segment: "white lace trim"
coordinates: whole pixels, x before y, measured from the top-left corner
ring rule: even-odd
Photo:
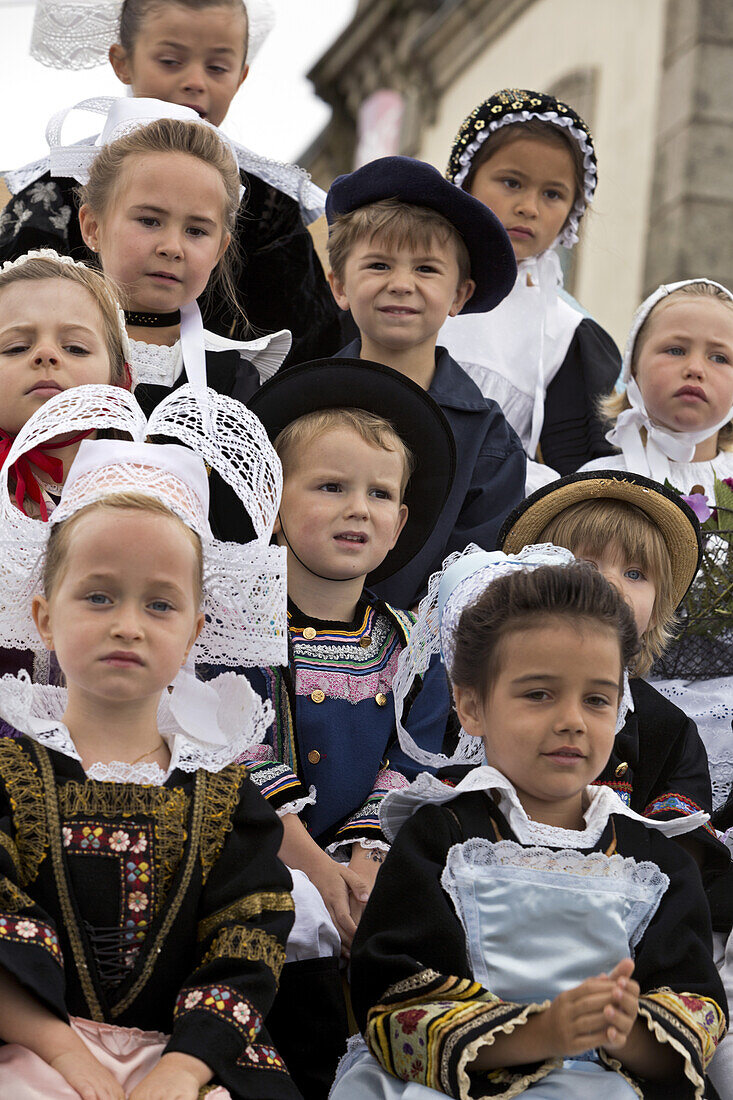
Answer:
[[[0,592],[0,646],[36,650],[41,646],[30,612],[33,594],[42,590],[42,570],[49,527],[23,514],[12,502],[8,488],[9,467],[31,448],[64,432],[112,428],[132,438],[132,444],[109,440],[82,443],[74,467],[84,480],[83,495],[75,486],[71,473],[52,521],[68,518],[72,496],[74,507],[93,503],[115,490],[144,487],[201,534],[204,562],[204,627],[192,650],[192,661],[233,667],[279,665],[287,662],[285,549],[269,545],[282,489],[282,466],[259,419],[238,401],[206,389],[201,395],[185,385],[167,396],[146,421],[133,395],[118,387],[84,385],[60,393],[43,405],[19,431],[0,475]],[[212,538],[207,519],[208,505],[194,500],[198,493],[208,498],[208,487],[202,461],[217,471],[234,490],[253,522],[255,540],[244,544],[220,542]],[[155,435],[177,439],[183,446],[154,446],[141,441]]]
[[[653,686],[665,697],[682,709],[696,725],[707,753],[713,796],[713,810],[717,809],[724,804],[733,788],[733,732],[731,725],[733,718],[733,676],[700,681],[685,681],[678,679],[653,682]]]
[[[162,693],[157,715],[158,729],[171,754],[170,767],[165,771],[154,764],[131,765],[123,761],[95,762],[87,773],[90,777],[120,782],[162,783],[175,768],[192,773],[200,768],[214,772],[241,758],[254,745],[262,741],[274,718],[271,704],[255,694],[245,677],[230,673],[225,673],[208,682],[195,681],[202,688],[203,702],[208,709],[208,742],[203,741],[195,706],[190,707],[193,713],[186,728],[187,715],[178,713],[173,701],[176,693],[176,681],[172,693]],[[14,728],[46,747],[54,749],[79,762],[81,758],[62,719],[67,705],[67,690],[62,688],[32,683],[26,671],[22,671],[16,676],[6,675],[0,678],[0,717]]]
[[[589,849],[597,843],[611,815],[624,815],[668,836],[684,835],[707,823],[710,816],[703,811],[665,821],[658,821],[643,817],[629,808],[610,787],[589,785],[586,789],[588,805],[584,813],[585,829],[576,831],[530,821],[511,782],[494,768],[485,765],[472,769],[456,787],[450,787],[430,773],[422,773],[406,788],[388,792],[380,805],[380,828],[391,843],[400,828],[422,805],[448,803],[466,792],[483,791],[498,797],[498,805],[520,843],[564,848]]]
[[[315,805],[317,800],[315,786],[311,785],[307,796],[288,802],[277,808],[276,812],[279,817],[283,817],[289,814],[299,814],[309,805]]]
[[[657,910],[660,901],[670,884],[668,876],[651,861],[638,862],[631,857],[624,857],[619,854],[608,856],[601,852],[583,853],[574,848],[555,851],[545,847],[526,847],[509,840],[494,842],[484,838],[473,838],[450,848],[440,882],[451,898],[463,925],[467,926],[462,894],[457,880],[461,873],[474,868],[487,869],[490,878],[492,869],[501,869],[502,878],[514,878],[532,888],[563,882],[569,875],[578,881],[573,885],[589,891],[620,895],[633,903],[625,917],[625,924],[631,948],[638,944]]]
[[[390,849],[390,845],[380,840],[369,840],[358,838],[350,838],[350,839],[333,842],[325,849],[327,854],[331,855],[337,862],[347,863],[350,859],[352,847],[356,844],[367,850],[377,850],[387,853]]]
[[[261,382],[265,382],[276,373],[290,349],[292,337],[287,329],[250,341],[234,341],[204,330],[204,351],[237,351],[244,360],[251,362],[257,371]],[[136,375],[136,384],[142,383],[172,387],[183,373],[183,359],[180,339],[172,345],[158,345],[138,340],[130,340],[130,364]]]
[[[474,156],[481,146],[494,131],[508,124],[524,122],[533,119],[550,122],[558,126],[566,128],[578,144],[583,155],[584,171],[584,194],[577,199],[569,216],[567,224],[555,242],[570,248],[577,242],[579,223],[587,207],[592,201],[597,182],[597,173],[592,142],[588,134],[575,125],[572,119],[555,111],[540,112],[528,110],[521,110],[507,113],[497,120],[490,121],[476,136],[460,155],[459,162],[462,167],[454,176],[454,183],[460,187],[469,172]]]

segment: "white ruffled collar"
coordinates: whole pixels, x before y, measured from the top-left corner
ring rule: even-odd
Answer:
[[[170,752],[171,759],[167,771],[150,762],[131,765],[123,761],[93,764],[86,773],[89,778],[107,781],[162,785],[175,769],[192,772],[201,768],[215,773],[238,759],[262,741],[273,719],[272,705],[258,697],[244,676],[229,671],[206,683],[184,674],[175,680],[172,692],[163,692],[158,711],[158,729]],[[7,675],[0,678],[0,719],[37,742],[81,763],[81,758],[62,719],[68,694],[64,688],[31,683],[27,672],[21,671],[17,676]]]
[[[264,382],[276,373],[290,349],[292,338],[289,330],[283,330],[249,341],[234,341],[204,329],[204,350],[214,352],[237,351],[242,358],[252,363],[259,375],[260,381]],[[172,387],[179,378],[183,370],[183,362],[180,339],[172,345],[159,345],[137,340],[130,340],[130,365],[136,385],[141,383]]]
[[[472,769],[457,786],[451,788],[430,773],[421,773],[406,789],[390,791],[380,805],[380,826],[388,840],[393,841],[399,829],[420,806],[428,803],[441,804],[450,802],[462,794],[475,791],[484,791],[493,796],[517,839],[524,844],[581,849],[591,849],[598,841],[611,815],[627,816],[668,836],[682,835],[692,831],[709,821],[709,815],[702,811],[688,816],[665,821],[655,821],[641,816],[629,808],[610,787],[590,785],[586,789],[588,805],[584,813],[584,830],[568,830],[532,821],[527,815],[511,782],[501,773],[492,767],[486,765]]]

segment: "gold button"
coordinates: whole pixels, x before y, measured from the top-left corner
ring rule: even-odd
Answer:
[[[315,628],[308,626],[303,631],[303,638],[310,641],[316,637],[317,632]]]
[[[625,762],[621,762],[616,768],[615,771],[615,775],[618,777],[625,775],[628,770],[629,765]]]
[[[371,645],[372,639],[370,635],[365,635],[360,638],[359,643],[360,647],[364,649],[368,648]]]
[[[321,755],[318,750],[313,749],[308,754],[308,759],[311,764],[316,764],[320,761]]]
[[[325,694],[321,689],[317,689],[311,693],[311,699],[314,703],[321,704],[325,699]]]
[[[376,702],[381,708],[387,704],[387,697],[384,693],[380,692],[375,697]]]

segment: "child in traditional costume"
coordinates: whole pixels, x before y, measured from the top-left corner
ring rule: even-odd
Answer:
[[[36,443],[82,423],[131,435],[136,442],[83,441],[48,525],[23,516],[7,499],[7,472],[1,482],[0,527],[4,644],[33,645],[34,623],[44,647],[56,650],[67,688],[33,686],[25,675],[0,680],[0,852],[0,981],[2,993],[0,1092],[17,1100],[105,1100],[214,1097],[294,1098],[299,1095],[261,1023],[274,998],[292,918],[289,875],[276,857],[283,830],[236,759],[261,738],[272,716],[243,678],[230,672],[205,685],[192,672],[196,658],[236,666],[278,659],[285,651],[283,552],[267,544],[280,494],[280,466],[258,421],[234,402],[209,392],[206,404],[186,386],[161,405],[147,424],[131,396],[119,388],[86,386],[51,399],[20,431],[9,456],[15,460]],[[207,477],[203,459],[224,473],[249,508],[258,538],[244,547],[216,543],[208,526]],[[198,451],[141,442],[150,433],[183,440]]]
[[[462,730],[456,756],[486,758],[454,789],[424,774],[406,791],[392,792],[381,806],[382,826],[394,840],[357,933],[352,953],[352,994],[356,1016],[369,1047],[356,1043],[342,1066],[332,1099],[430,1097],[434,1090],[455,1097],[587,1098],[595,1091],[612,1100],[703,1097],[706,1069],[726,1026],[725,997],[712,959],[710,921],[697,866],[665,833],[692,830],[705,814],[668,823],[640,817],[605,786],[591,785],[612,751],[617,725],[623,722],[624,672],[639,646],[633,616],[625,601],[599,573],[560,548],[525,548],[515,557],[471,551],[458,555],[432,583],[415,628],[428,650],[442,649]],[[402,671],[408,681],[420,668],[405,654]]]
[[[622,453],[590,463],[583,469],[611,468],[641,474],[663,484],[668,483],[690,501],[702,522],[703,550],[700,573],[683,606],[677,636],[656,659],[650,675],[658,691],[680,707],[696,723],[709,757],[715,807],[722,805],[733,786],[733,702],[733,603],[729,586],[733,524],[733,293],[708,279],[693,279],[659,287],[637,310],[625,348],[623,377],[627,389],[603,402],[604,411],[614,423],[607,437]]]
[[[597,780],[611,786],[635,812],[660,820],[712,810],[712,796],[706,751],[693,721],[643,678],[668,644],[676,626],[675,610],[681,605],[696,575],[701,555],[699,524],[692,509],[678,494],[640,475],[611,470],[573,474],[535,492],[508,517],[500,536],[500,549],[514,554],[527,545],[546,542],[567,548],[579,559],[591,562],[620,590],[633,610],[641,644],[630,671],[626,724],[618,732],[610,758]],[[681,839],[708,869],[727,863],[726,853],[709,823]]]
[[[190,116],[220,127],[254,57],[275,22],[269,0],[221,0],[203,6],[169,0],[131,0],[89,8],[81,28],[77,8],[67,0],[42,0],[36,9],[31,46],[32,55],[57,69],[78,69],[110,62],[118,78],[131,89],[132,97],[167,101],[174,118],[176,108],[188,109]],[[243,261],[236,271],[234,304],[218,285],[204,304],[207,326],[222,336],[257,335],[288,329],[294,334],[293,362],[333,353],[340,345],[340,322],[307,226],[323,214],[324,194],[301,168],[264,157],[232,142],[243,193],[235,204],[232,230]],[[50,246],[83,260],[88,255],[77,219],[79,204],[73,153],[61,144],[66,108],[51,119],[47,131],[51,155],[4,176],[13,197],[4,212],[0,232],[0,259],[11,259],[32,248]],[[116,101],[98,97],[78,103],[77,108],[105,115]],[[74,148],[94,149],[94,135]]]
[[[291,368],[261,387],[249,406],[261,419],[283,463],[284,493],[275,527],[277,540],[288,551],[288,661],[250,674],[255,689],[274,704],[276,723],[250,768],[252,778],[281,816],[285,830],[281,856],[293,873],[296,918],[275,1010],[282,1020],[273,1033],[305,1097],[326,1097],[348,1034],[339,956],[347,951],[388,846],[378,821],[379,804],[389,790],[407,785],[417,769],[397,744],[392,685],[400,653],[409,645],[414,616],[375,597],[370,584],[391,575],[420,550],[448,497],[455,466],[455,445],[444,415],[424,390],[390,368],[360,360],[332,359]],[[426,673],[406,723],[420,743],[440,751],[449,719],[450,703],[444,671],[436,661]]]
[[[330,283],[336,300],[343,311],[349,308],[361,335],[338,354],[383,363],[421,386],[442,409],[456,442],[457,462],[453,486],[437,522],[421,550],[396,573],[376,586],[378,594],[397,606],[414,608],[424,593],[430,576],[448,554],[473,542],[492,548],[502,519],[524,494],[525,458],[519,441],[496,402],[486,398],[446,349],[435,344],[446,316],[476,314],[495,309],[510,291],[516,277],[516,264],[509,239],[497,218],[484,205],[447,183],[433,166],[407,157],[383,157],[333,181],[325,205],[329,226]]]
[[[597,164],[593,140],[587,125],[571,107],[548,94],[521,89],[502,89],[477,106],[462,123],[452,149],[446,175],[452,182],[491,208],[508,232],[518,264],[518,274],[511,293],[491,313],[448,318],[438,338],[487,396],[498,402],[528,454],[527,491],[531,491],[561,474],[570,473],[590,458],[610,453],[595,406],[598,397],[610,393],[622,366],[614,341],[562,288],[563,279],[557,247],[572,248],[577,241],[579,224],[593,198],[597,180]]]

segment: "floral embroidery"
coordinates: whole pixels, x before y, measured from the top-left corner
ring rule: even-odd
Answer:
[[[285,1064],[283,1060],[276,1050],[272,1047],[259,1045],[255,1045],[248,1045],[243,1054],[237,1060],[238,1064],[243,1065],[248,1063],[262,1069],[272,1069],[287,1072]]]
[[[133,966],[140,946],[145,937],[156,902],[156,890],[152,872],[153,858],[147,855],[148,846],[153,842],[152,826],[130,830],[120,829],[118,824],[101,824],[97,822],[75,822],[70,826],[64,826],[62,830],[66,851],[73,856],[95,855],[116,860],[119,867],[121,904],[119,920],[120,936],[119,949],[123,965],[128,969]],[[135,837],[135,843],[131,845],[131,837]]]
[[[665,1031],[682,1033],[688,1043],[692,1042],[693,1048],[701,1060],[703,1073],[705,1072],[718,1044],[725,1033],[725,1020],[722,1010],[713,999],[682,992],[678,994],[667,988],[662,988],[642,997],[639,1003],[641,1012],[645,1015],[649,1015],[651,1009],[655,1016],[663,1021]]]
[[[32,187],[29,193],[29,198],[32,203],[38,204],[42,204],[45,209],[50,209],[51,205],[58,202],[61,197],[56,184],[52,181],[46,182],[37,181]]]
[[[427,1014],[424,1010],[417,1009],[413,1009],[398,1013],[396,1018],[405,1034],[411,1034],[416,1030],[418,1022]]]
[[[174,1011],[174,1019],[188,1011],[206,1011],[236,1028],[248,1042],[252,1042],[260,1031],[262,1019],[253,1006],[234,989],[224,985],[197,988],[190,990],[184,990],[179,993]]]
[[[0,918],[0,941],[4,940],[19,943],[33,944],[43,948],[49,952],[57,963],[63,966],[63,960],[57,935],[51,927],[39,921],[25,918],[17,918],[3,914]]]

